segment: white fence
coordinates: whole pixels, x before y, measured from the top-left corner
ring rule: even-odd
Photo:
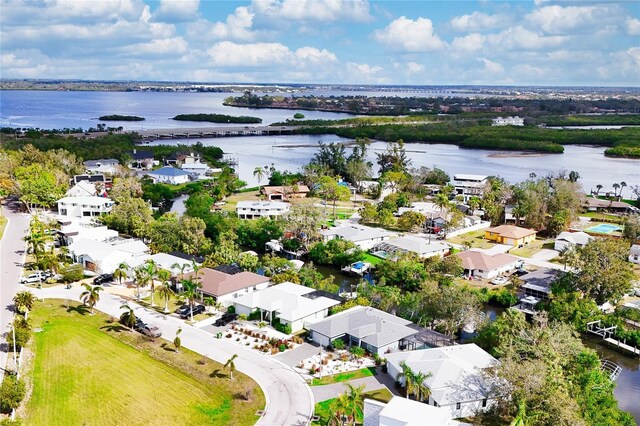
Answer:
[[[483,221],[478,224],[463,228],[457,229],[453,231],[447,232],[446,237],[449,238],[475,231],[491,227],[491,223],[488,221]]]

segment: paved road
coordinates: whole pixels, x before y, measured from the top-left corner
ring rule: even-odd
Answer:
[[[29,214],[14,213],[10,210],[2,206],[2,214],[10,220],[6,227],[0,244],[0,383],[4,374],[7,358],[7,346],[5,333],[9,323],[11,323],[13,316],[13,297],[19,289],[18,281],[21,275],[25,247],[25,243],[22,239],[27,232],[29,224]]]
[[[222,340],[215,339],[209,332],[187,325],[177,318],[164,315],[129,302],[134,309],[137,316],[148,322],[158,326],[166,339],[172,341],[178,328],[182,326],[181,340],[184,347],[224,364],[233,354],[239,354],[236,363],[237,369],[255,380],[265,393],[267,403],[264,415],[257,424],[266,426],[287,425],[308,425],[315,406],[313,396],[309,387],[301,376],[281,362],[238,345]],[[115,317],[122,313],[120,306],[125,302],[119,296],[103,293],[96,309]],[[35,291],[36,296],[40,297],[78,300],[81,288],[64,289],[63,286]]]

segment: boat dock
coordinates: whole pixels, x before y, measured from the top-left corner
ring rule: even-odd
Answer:
[[[587,323],[587,330],[589,333],[597,335],[603,338],[604,342],[609,346],[617,349],[624,354],[636,357],[636,356],[640,357],[640,349],[627,344],[626,341],[620,341],[612,337],[618,326],[602,327],[601,324],[601,320],[598,320]]]

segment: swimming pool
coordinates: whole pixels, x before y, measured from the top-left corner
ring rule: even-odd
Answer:
[[[371,254],[382,259],[387,259],[387,258],[389,255],[390,254],[383,250],[379,250],[377,251],[371,253]]]
[[[617,225],[607,224],[598,224],[598,225],[590,227],[591,228],[586,229],[586,231],[597,233],[608,234],[616,231],[621,230],[621,227]]]

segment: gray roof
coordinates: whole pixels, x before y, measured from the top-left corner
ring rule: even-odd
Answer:
[[[334,235],[345,240],[353,242],[365,241],[372,239],[389,237],[394,235],[396,235],[383,229],[364,226],[353,224],[355,225],[342,226],[330,228],[330,229],[321,231],[321,234],[325,236],[330,236]]]
[[[551,285],[565,274],[558,270],[547,268],[542,268],[519,277],[523,283],[521,287],[550,293]]]
[[[392,246],[400,250],[422,254],[426,254],[450,249],[448,245],[444,243],[435,241],[435,238],[430,244],[428,239],[411,235],[407,235],[402,237],[392,238],[384,242],[388,246]]]
[[[570,232],[566,231],[560,233],[556,238],[556,240],[563,240],[573,244],[585,245],[594,238],[588,234],[582,231],[576,232]]]
[[[630,250],[630,254],[640,254],[640,245],[635,244],[631,246]]]
[[[189,175],[191,174],[187,172],[170,166],[166,166],[148,173],[148,175],[153,176],[153,175],[162,176],[172,176],[172,177]]]
[[[375,347],[381,347],[400,340],[417,333],[415,329],[408,327],[412,322],[370,307],[356,306],[326,319],[309,325],[309,329],[328,337],[332,340],[346,334],[361,339],[362,341]]]
[[[83,164],[87,167],[97,167],[101,165],[118,165],[119,161],[116,159],[100,159],[96,160],[88,160],[83,162]]]

